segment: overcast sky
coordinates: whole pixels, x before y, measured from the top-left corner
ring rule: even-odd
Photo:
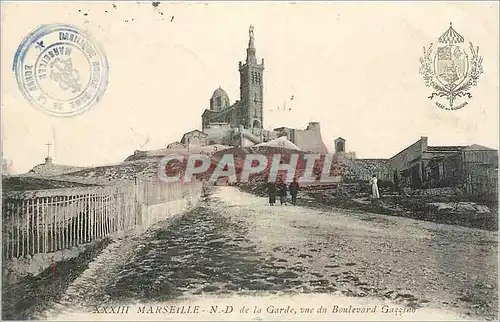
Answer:
[[[219,86],[226,90],[232,103],[239,98],[238,61],[245,59],[249,25],[253,24],[258,59],[265,58],[264,87],[264,128],[283,126],[305,128],[310,121],[319,121],[325,145],[333,151],[333,140],[339,136],[345,137],[347,149],[367,158],[389,158],[422,136],[429,136],[429,145],[463,145],[475,143],[498,148],[499,69],[498,36],[498,3],[368,3],[236,3],[184,4],[161,3],[156,9],[151,3],[109,3],[2,3],[2,128],[4,157],[13,162],[14,171],[23,172],[42,162],[47,150],[45,143],[51,141],[54,163],[81,166],[118,163],[136,150],[157,149],[180,139],[183,133],[201,127],[201,114],[208,105],[213,91]],[[82,114],[68,118],[57,118],[44,113],[28,104],[18,89],[11,69],[13,56],[22,39],[41,23],[72,23],[88,31],[103,47],[110,65],[109,86],[102,100]],[[419,71],[421,51],[448,29],[449,21],[464,38],[478,46],[483,57],[484,73],[472,91],[473,99],[460,111],[443,111],[427,99],[432,91],[425,86]],[[295,100],[286,102],[289,112],[277,111],[277,107],[293,95]]]

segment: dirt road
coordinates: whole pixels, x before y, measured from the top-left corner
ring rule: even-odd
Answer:
[[[110,245],[68,289],[62,299],[41,316],[66,318],[70,309],[84,310],[96,305],[143,302],[147,303],[187,299],[192,303],[222,297],[232,301],[243,296],[277,296],[282,299],[291,296],[296,303],[320,305],[325,296],[336,296],[336,303],[344,303],[346,308],[362,300],[372,305],[388,303],[414,309],[418,312],[434,312],[430,316],[438,319],[438,313],[446,312],[441,319],[480,318],[495,319],[497,315],[497,233],[493,232],[374,214],[342,213],[337,210],[319,210],[296,206],[268,206],[266,198],[254,196],[233,187],[215,187],[195,210],[159,224],[145,233],[121,239]],[[271,319],[275,314],[267,315],[248,319]],[[188,319],[188,316],[176,316],[172,319]],[[260,297],[267,305],[275,303]],[[248,298],[239,303],[250,303]],[[308,319],[303,315],[295,319]],[[310,319],[322,319],[320,315]],[[356,319],[364,318],[352,315]]]

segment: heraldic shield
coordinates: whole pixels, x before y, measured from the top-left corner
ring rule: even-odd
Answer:
[[[447,88],[453,88],[459,85],[466,80],[468,72],[468,58],[466,52],[456,45],[447,45],[449,46],[439,47],[435,56],[434,69],[434,73],[441,84]]]
[[[483,73],[482,62],[482,58],[479,54],[479,47],[475,47],[469,42],[470,57],[466,49],[460,46],[464,42],[464,38],[456,32],[450,23],[450,28],[437,39],[441,46],[434,50],[432,42],[428,48],[424,47],[424,55],[420,59],[421,65],[420,72],[423,76],[426,87],[432,87],[433,91],[429,97],[430,100],[436,99],[435,103],[438,107],[450,110],[460,109],[467,104],[466,98],[471,99],[472,97],[470,90],[472,86],[476,86],[480,75]],[[448,102],[447,106],[443,105],[438,100],[444,97]],[[454,103],[459,99],[458,106]]]

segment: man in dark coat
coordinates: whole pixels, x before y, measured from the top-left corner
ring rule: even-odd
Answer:
[[[280,203],[281,205],[285,204],[286,206],[287,202],[286,200],[287,194],[287,186],[285,182],[280,182],[282,183],[279,183],[278,187],[280,199]]]
[[[296,200],[299,188],[299,185],[296,178],[295,177],[293,181],[290,185],[289,188],[292,199],[292,204],[295,205],[296,205]]]
[[[276,187],[274,183],[273,182],[269,182],[268,185],[268,190],[269,202],[270,206],[273,206],[275,204],[276,200]]]

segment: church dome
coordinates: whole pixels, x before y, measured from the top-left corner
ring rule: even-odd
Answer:
[[[230,101],[226,91],[219,87],[214,91],[212,96],[210,100],[210,109],[213,110],[220,110],[226,108],[230,106]]]

